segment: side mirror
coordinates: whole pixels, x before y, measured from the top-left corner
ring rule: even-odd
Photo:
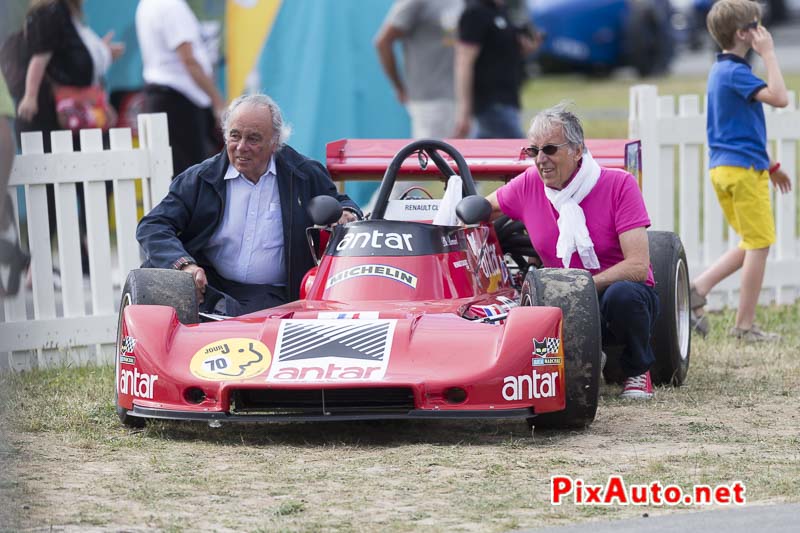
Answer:
[[[328,226],[338,221],[342,214],[342,208],[338,200],[330,196],[324,195],[320,195],[311,199],[307,207],[307,212],[316,226]]]
[[[481,222],[488,222],[491,216],[492,210],[491,205],[487,199],[478,195],[471,195],[462,199],[456,206],[456,213],[458,217],[464,224],[469,225],[477,224]]]

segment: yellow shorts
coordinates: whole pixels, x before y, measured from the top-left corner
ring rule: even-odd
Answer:
[[[729,224],[741,238],[739,247],[745,250],[767,248],[776,241],[775,227],[771,203],[769,185],[769,174],[767,170],[756,170],[752,167],[748,168],[729,166],[718,166],[710,170],[710,177],[726,219]]]

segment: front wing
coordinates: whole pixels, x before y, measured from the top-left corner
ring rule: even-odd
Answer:
[[[291,318],[242,318],[187,326],[179,323],[172,307],[135,305],[124,308],[116,360],[117,408],[131,416],[164,419],[253,422],[425,418],[529,418],[541,413],[564,410],[565,383],[561,309],[541,307],[514,307],[503,324],[490,324],[466,320],[452,313],[413,314],[377,312],[347,313],[316,312],[294,313]]]

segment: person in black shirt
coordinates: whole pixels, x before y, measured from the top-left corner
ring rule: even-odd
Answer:
[[[57,116],[53,88],[58,85],[86,87],[98,82],[112,61],[123,53],[125,47],[120,43],[111,43],[112,33],[108,33],[102,40],[82,23],[82,0],[42,0],[33,4],[26,17],[18,59],[25,71],[24,84],[9,83],[12,95],[18,102],[16,128],[18,132],[29,131],[42,131],[45,151],[49,152],[49,131],[60,129]]]
[[[455,137],[466,137],[473,132],[473,118],[477,124],[476,138],[524,138],[520,126],[519,103],[519,92],[523,79],[523,58],[538,48],[539,38],[511,24],[504,0],[470,0],[459,21],[455,66],[457,108]]]
[[[20,31],[9,37],[14,41],[4,43],[2,58],[3,73],[12,75],[8,81],[9,89],[18,106],[15,124],[17,139],[22,132],[41,131],[44,153],[51,152],[51,131],[65,129],[59,122],[56,106],[55,92],[58,86],[87,87],[98,84],[112,62],[124,52],[124,44],[112,42],[113,31],[101,38],[83,22],[83,0],[38,0],[33,2]],[[57,233],[54,188],[48,184],[48,213],[51,235]],[[80,216],[81,248],[83,269],[87,274],[89,270],[85,219]],[[77,200],[82,211],[83,193],[78,183]],[[73,131],[73,145],[77,144],[78,135]]]

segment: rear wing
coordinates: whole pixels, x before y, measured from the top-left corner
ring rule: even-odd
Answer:
[[[359,180],[380,180],[396,153],[412,141],[407,139],[343,139],[328,143],[326,149],[326,167],[335,181]],[[525,139],[448,139],[444,141],[455,147],[464,157],[476,181],[508,181],[533,165],[534,160],[526,155],[524,149],[528,143]],[[585,140],[588,148],[599,165],[604,167],[624,169],[636,176],[641,186],[641,143],[637,140],[605,139]],[[402,165],[397,178],[408,180],[439,179],[441,175],[433,163],[428,164],[426,169],[422,168],[417,158],[410,157]],[[455,164],[443,153],[444,158],[450,162],[455,174]]]

